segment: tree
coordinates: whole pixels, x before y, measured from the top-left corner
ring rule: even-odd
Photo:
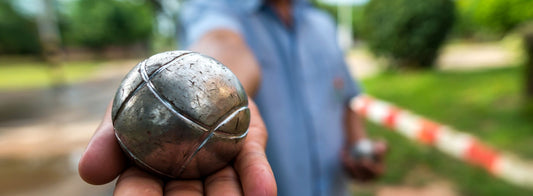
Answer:
[[[525,93],[529,108],[527,108],[533,112],[533,24],[532,24],[525,27],[524,26],[523,34],[524,46],[527,58],[526,64],[525,67]]]
[[[476,10],[473,14],[474,19],[480,24],[485,27],[497,32],[505,33],[511,30],[521,24],[529,20],[533,19],[533,1],[529,0],[482,0],[484,1],[475,0]]]
[[[40,52],[41,48],[39,43],[36,25],[34,21],[30,19],[23,16],[15,10],[13,8],[9,1],[0,1],[0,54],[18,54],[31,53],[35,54]]]
[[[370,49],[375,55],[385,57],[392,61],[395,65],[403,67],[431,67],[441,46],[453,24],[454,18],[454,3],[450,0],[371,0],[364,10],[364,36],[368,42]]]
[[[533,19],[533,1],[529,0],[456,0],[456,2],[459,18],[457,27],[455,30],[458,35],[484,39],[498,39],[502,37],[507,33],[520,26],[528,21]]]
[[[79,0],[74,6],[71,12],[67,15],[68,18],[64,27],[65,35],[65,41],[70,45],[76,45],[87,46],[93,48],[102,48],[106,46],[117,45],[126,45],[138,42],[148,41],[152,32],[154,15],[150,4],[145,1],[137,0]]]

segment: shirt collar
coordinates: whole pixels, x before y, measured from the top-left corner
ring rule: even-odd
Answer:
[[[235,0],[237,3],[241,5],[246,12],[250,13],[258,11],[261,8],[266,5],[266,0]],[[292,0],[294,5],[296,6],[300,4],[302,4],[309,3],[308,0]]]

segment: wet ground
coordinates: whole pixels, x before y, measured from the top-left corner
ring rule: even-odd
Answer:
[[[0,195],[111,195],[113,184],[101,186],[93,186],[85,183],[77,175],[77,165],[79,158],[111,99],[122,78],[129,69],[135,65],[136,61],[121,61],[112,66],[104,66],[88,81],[71,85],[45,89],[4,92],[0,92]]]

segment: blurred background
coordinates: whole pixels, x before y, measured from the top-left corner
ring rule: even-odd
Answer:
[[[85,184],[77,175],[77,162],[122,78],[136,63],[152,54],[179,48],[179,13],[182,0],[0,0],[0,195],[111,195],[113,184],[94,186]],[[533,160],[533,1],[529,0],[315,0],[311,2],[331,14],[338,24],[338,40],[344,50],[352,75],[362,82],[366,93],[471,134],[497,149],[511,153],[525,160]],[[387,173],[377,181],[370,183],[353,183],[352,190],[357,195],[532,195],[533,187],[516,186],[493,176],[485,170],[450,157],[433,148],[415,143],[381,126],[367,123],[371,137],[388,139],[391,150],[387,158]]]

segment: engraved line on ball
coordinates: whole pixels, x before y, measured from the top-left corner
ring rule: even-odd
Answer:
[[[248,131],[248,128],[243,134],[239,135],[235,135],[223,132],[215,131],[214,135],[215,135],[220,138],[227,139],[239,139],[243,138],[247,135]]]
[[[212,131],[210,131],[206,128],[196,123],[183,115],[176,110],[170,102],[163,98],[160,94],[155,88],[151,80],[149,80],[146,69],[146,63],[145,63],[140,66],[141,72],[141,76],[145,83],[148,88],[155,97],[168,109],[176,116],[180,118],[195,128],[202,130],[205,133],[200,137],[199,141],[205,141],[206,139],[204,138],[210,138],[211,134],[212,136]],[[193,156],[194,152],[197,152],[197,147],[195,147],[199,145],[195,145],[188,154],[185,162],[184,162],[177,168],[180,168],[180,169],[177,176],[175,177],[179,177],[182,174],[183,170],[181,168],[185,168],[188,164]]]
[[[194,52],[187,52],[179,55],[162,65],[148,77],[145,76],[148,76],[146,70],[145,68],[144,70],[145,77],[141,72],[141,78],[142,78],[144,82],[138,84],[135,90],[131,93],[128,96],[123,102],[120,106],[117,112],[117,114],[113,120],[113,122],[116,120],[123,109],[125,104],[143,87],[148,83],[146,83],[146,79],[147,77],[149,81],[169,66],[175,61],[179,60],[179,58],[192,53]],[[173,177],[150,166],[137,157],[125,146],[120,137],[118,137],[118,133],[116,131],[115,133],[116,137],[118,141],[118,142],[127,153],[137,162],[147,168],[163,176],[171,177],[172,178]],[[144,72],[141,68],[142,67],[146,68],[146,62],[147,60],[144,61],[140,63],[142,63],[139,69],[139,71]]]
[[[205,133],[209,130],[190,119],[186,117],[177,111],[170,102],[163,98],[160,94],[155,88],[152,82],[151,81],[148,77],[146,70],[146,63],[145,63],[141,65],[141,76],[144,81],[145,81],[146,85],[148,88],[157,99],[168,109],[175,115],[185,121],[190,125],[194,126],[194,127],[204,131]]]
[[[213,128],[218,129],[217,127],[228,117],[231,111],[230,110],[227,114],[216,121],[214,126],[206,125],[185,114],[179,109],[174,106],[170,101],[158,91],[151,81],[154,77],[169,66],[171,62],[176,60],[172,60],[159,68],[149,77],[148,76],[146,68],[146,62],[140,66],[141,76],[144,82],[155,97],[168,109],[175,115],[189,123],[205,132],[209,132]],[[175,58],[176,59],[185,55],[195,53],[190,51],[189,53],[185,53]],[[219,64],[216,60],[210,57],[199,54],[203,57],[211,59]],[[247,134],[243,134],[238,136],[232,136],[232,138],[238,138],[243,137]],[[241,111],[243,108],[234,108],[233,110]],[[221,133],[221,135],[228,135],[230,134]],[[246,106],[243,107],[247,108]]]
[[[118,135],[116,131],[115,134],[116,139],[117,137],[118,142],[123,150],[132,158],[134,159],[134,161],[140,164],[144,167],[162,176],[165,176],[171,178],[174,176],[172,176],[160,171],[159,170],[152,167],[148,164],[147,164],[143,161],[135,156],[135,154],[128,150],[128,149],[124,144]]]
[[[128,95],[121,104],[119,108],[116,113],[116,114],[112,120],[112,122],[116,122],[115,121],[121,113],[125,106],[128,101],[141,89],[146,85],[146,82],[141,82],[136,86],[135,90]],[[192,53],[194,52],[185,52],[187,53],[183,53],[175,57],[161,66],[149,76],[149,80],[150,80],[157,75],[163,70],[169,66],[170,66],[172,62],[176,61],[179,58]],[[140,63],[142,63],[146,64],[147,59]],[[145,81],[144,79],[143,77],[143,81]]]
[[[194,157],[205,145],[209,139],[213,136],[216,131],[217,130],[232,119],[240,112],[249,108],[245,106],[236,110],[226,117],[215,127],[213,129],[209,130],[209,133],[203,140],[196,148],[194,152],[189,155],[184,163],[180,168],[178,175],[179,176],[182,174],[187,166]],[[245,133],[235,137],[237,138],[241,138],[247,135],[248,131],[248,128]]]

